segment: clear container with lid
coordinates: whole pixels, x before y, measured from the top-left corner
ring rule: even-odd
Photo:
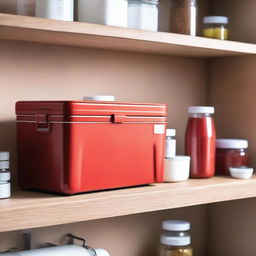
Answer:
[[[135,28],[147,30],[156,31],[158,30],[158,0],[128,0],[128,27],[131,28]]]
[[[220,175],[229,175],[229,168],[237,168],[250,165],[249,164],[248,147],[248,142],[247,140],[237,139],[217,139],[216,142],[216,173]]]
[[[209,178],[215,175],[215,170],[216,135],[214,120],[213,117],[214,111],[214,107],[202,106],[193,106],[188,109],[189,114],[189,118],[186,130],[185,141],[185,149],[186,155],[191,156],[191,163],[190,176],[193,178]]]
[[[203,18],[203,22],[204,26],[203,31],[203,36],[209,38],[224,40],[227,40],[229,32],[228,27],[229,20],[228,17],[224,16],[207,16]]]
[[[193,36],[196,36],[197,32],[198,22],[198,13],[197,0],[171,0],[170,24],[170,32],[174,33],[185,34]]]
[[[161,235],[160,240],[160,256],[192,256],[193,252],[191,244],[190,227],[190,222],[186,221],[174,220],[167,220],[162,223],[162,229],[166,231],[166,232]]]
[[[9,152],[1,152],[0,150],[0,199],[2,199],[7,198],[11,196],[11,186],[10,182],[11,176],[9,168]]]
[[[176,130],[174,129],[166,129],[166,147],[165,158],[169,158],[177,156],[176,155],[176,140],[175,138],[176,134]]]

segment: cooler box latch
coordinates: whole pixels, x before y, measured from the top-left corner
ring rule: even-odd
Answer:
[[[37,113],[36,118],[36,127],[37,131],[44,132],[48,132],[46,133],[50,132],[50,123],[48,121],[48,114],[46,113]]]
[[[114,123],[122,123],[126,121],[127,121],[127,117],[123,114],[124,115],[120,114],[112,114],[111,117],[111,122]]]

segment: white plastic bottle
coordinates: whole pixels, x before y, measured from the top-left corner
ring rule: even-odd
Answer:
[[[73,21],[74,19],[74,0],[36,0],[36,16],[39,17],[52,19],[69,21]]]
[[[166,132],[166,147],[165,158],[169,158],[177,156],[176,155],[176,140],[175,138],[176,134],[176,130],[174,129],[167,129]]]

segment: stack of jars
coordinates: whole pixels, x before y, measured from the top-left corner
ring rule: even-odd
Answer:
[[[9,152],[0,152],[0,199],[2,199],[10,197],[11,193],[11,183],[10,185],[11,176],[9,168],[10,166],[9,159]]]

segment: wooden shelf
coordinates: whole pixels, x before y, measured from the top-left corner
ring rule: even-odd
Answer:
[[[197,57],[213,57],[230,56],[256,54],[256,45],[252,44],[218,40],[167,33],[146,31],[133,29],[122,28],[91,24],[76,22],[70,22],[60,21],[31,17],[27,17],[4,14],[0,14],[0,39],[21,41],[42,43],[60,45],[101,49],[146,53],[180,56]]]
[[[78,222],[89,220],[120,216],[148,212],[210,203],[224,201],[255,197],[256,195],[256,177],[250,180],[238,180],[222,177],[213,177],[215,178],[204,180],[190,180],[184,183],[166,184],[159,184],[141,187],[115,190],[103,192],[91,193],[73,196],[59,196],[47,194],[22,191],[17,191],[11,198],[0,201],[0,219],[2,219],[0,226],[0,232],[32,228]]]

